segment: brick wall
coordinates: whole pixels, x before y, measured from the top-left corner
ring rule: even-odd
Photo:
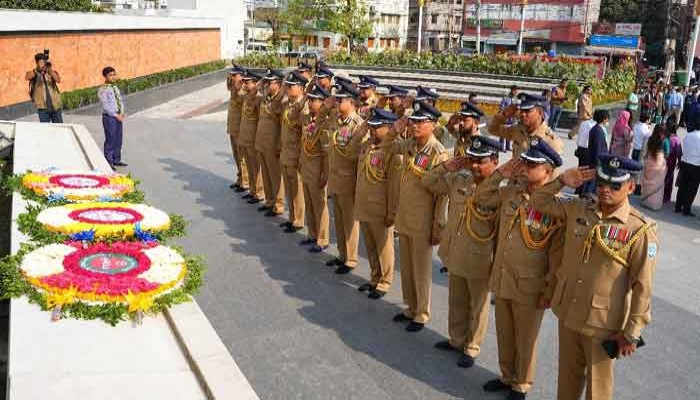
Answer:
[[[64,91],[99,85],[103,82],[101,71],[104,66],[111,65],[116,69],[121,78],[132,78],[176,68],[194,65],[220,59],[220,29],[184,30],[164,30],[72,32],[13,34],[0,36],[0,107],[23,102],[28,100],[28,83],[24,79],[24,74],[34,66],[33,56],[46,48],[50,49],[50,57],[55,69],[59,72],[62,78],[60,89]]]

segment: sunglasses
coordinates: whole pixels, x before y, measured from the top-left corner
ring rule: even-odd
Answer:
[[[622,187],[622,182],[611,182],[599,179],[596,180],[596,185],[598,186],[607,187],[611,188],[614,191],[619,191]]]

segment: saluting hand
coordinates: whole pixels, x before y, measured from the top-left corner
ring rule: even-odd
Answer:
[[[454,172],[458,171],[466,166],[467,162],[467,157],[461,156],[454,156],[444,162],[445,169],[449,172]]]
[[[627,341],[622,332],[618,332],[610,337],[611,340],[615,340],[618,345],[618,357],[624,357],[632,355],[636,350],[636,345]]]
[[[512,117],[517,113],[518,109],[518,105],[516,104],[511,104],[502,111],[503,115],[508,119]]]
[[[576,167],[565,170],[565,172],[561,174],[559,178],[562,183],[567,186],[573,188],[577,188],[582,185],[582,184],[595,178],[596,174],[596,169],[589,167]]]
[[[513,158],[507,162],[497,169],[497,170],[504,178],[509,179],[514,176],[518,176],[524,170],[525,166],[525,162],[519,158]]]

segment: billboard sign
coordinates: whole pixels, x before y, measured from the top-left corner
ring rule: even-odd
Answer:
[[[615,47],[626,48],[630,48],[635,49],[639,47],[639,36],[625,36],[603,35],[591,35],[589,39],[589,44],[593,46]]]
[[[628,36],[640,36],[641,34],[642,24],[636,23],[615,23],[615,35]]]

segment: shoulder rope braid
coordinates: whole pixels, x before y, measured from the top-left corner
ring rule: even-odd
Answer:
[[[303,144],[302,149],[304,153],[307,157],[313,157],[311,158],[320,157],[323,153],[319,150],[315,150],[316,146],[320,139],[323,132],[328,132],[324,130],[317,129],[316,134],[310,138],[306,134],[302,135],[302,140]]]
[[[416,155],[412,156],[406,164],[402,178],[402,181],[405,181],[407,178],[408,172],[411,172],[419,178],[419,179],[426,175],[428,171],[432,168],[435,157],[431,157],[431,158],[428,164],[424,169],[416,165],[415,162]]]
[[[524,242],[527,247],[534,250],[540,250],[546,247],[553,234],[563,225],[562,221],[555,219],[552,225],[544,229],[544,237],[540,240],[535,240],[531,234],[529,228],[526,224],[527,216],[527,209],[522,205],[520,205],[510,221],[506,232],[510,232],[519,218],[520,231]]]
[[[457,144],[454,148],[454,156],[463,157],[467,156],[466,155],[466,148],[465,146],[461,144]]]
[[[337,140],[337,136],[340,129],[338,129],[334,131],[334,132],[331,136],[334,149],[342,156],[347,158],[350,157],[349,151],[347,148],[347,144],[345,145],[340,145]]]
[[[603,252],[621,264],[625,267],[629,266],[627,260],[621,255],[631,248],[632,245],[637,241],[650,229],[655,225],[646,222],[620,249],[616,250],[610,248],[603,239],[601,232],[602,224],[597,224],[590,230],[586,239],[581,254],[582,261],[587,264],[590,259],[590,254],[594,241]]]
[[[387,151],[381,151],[383,154],[383,158],[384,166],[381,168],[374,168],[371,164],[372,153],[378,152],[376,151],[369,151],[362,161],[361,166],[362,170],[366,177],[367,181],[373,184],[386,181],[387,179],[386,167],[386,163]]]
[[[497,230],[495,225],[489,234],[483,237],[478,235],[472,228],[471,218],[473,217],[480,221],[485,222],[493,220],[497,217],[497,213],[483,214],[478,211],[475,205],[472,196],[469,199],[465,201],[464,212],[460,214],[460,218],[458,224],[458,231],[460,234],[464,231],[471,237],[477,241],[483,243],[488,242],[495,238]]]

